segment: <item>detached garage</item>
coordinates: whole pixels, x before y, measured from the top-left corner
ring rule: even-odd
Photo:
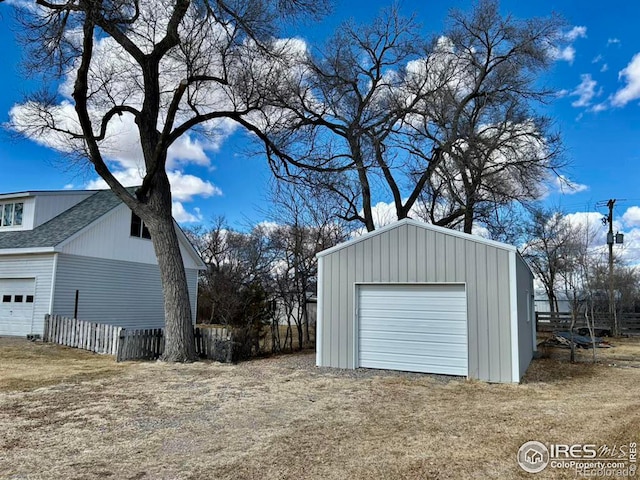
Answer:
[[[519,382],[531,361],[535,347],[535,323],[533,319],[533,274],[513,246],[408,219],[404,219],[318,254],[317,365],[351,369],[360,367],[454,375],[494,382]]]

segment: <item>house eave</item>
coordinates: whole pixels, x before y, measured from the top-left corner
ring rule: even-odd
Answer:
[[[32,247],[30,248],[18,248],[0,249],[0,256],[11,255],[39,254],[44,253],[56,253],[56,247]]]

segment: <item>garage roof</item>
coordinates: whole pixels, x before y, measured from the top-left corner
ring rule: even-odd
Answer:
[[[484,238],[477,235],[473,235],[458,231],[418,221],[413,219],[406,218],[382,227],[376,230],[367,233],[348,241],[325,250],[318,253],[316,257],[322,257],[366,240],[374,236],[399,227],[405,225],[409,225],[424,229],[429,230],[464,239],[470,241],[491,246],[513,252],[517,252],[517,247],[508,244]]]

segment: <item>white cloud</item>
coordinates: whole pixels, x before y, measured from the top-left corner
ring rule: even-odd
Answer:
[[[549,48],[549,55],[553,60],[560,61],[565,61],[572,64],[575,58],[576,49],[571,45],[569,45],[562,48],[559,48],[555,46]]]
[[[607,72],[609,68],[607,63],[605,63],[601,66],[600,71],[602,73]]]
[[[590,74],[582,74],[581,77],[581,82],[570,94],[570,96],[575,96],[580,97],[572,103],[572,107],[585,107],[590,105],[591,101],[596,94],[595,90],[597,83],[595,80],[593,80]]]
[[[218,196],[222,195],[222,191],[216,186],[211,183],[193,175],[183,173],[176,170],[168,172],[168,177],[171,184],[173,198],[180,201],[192,201],[194,196],[200,196],[205,197]]]
[[[627,227],[640,227],[640,207],[636,206],[632,206],[627,209],[621,218]]]
[[[561,98],[563,98],[569,95],[570,91],[566,89],[562,89],[555,93],[556,97]]]
[[[619,256],[630,265],[640,265],[640,207],[631,205],[622,216],[614,219],[613,230],[624,234],[624,244],[614,244],[614,253]],[[571,225],[581,227],[589,248],[590,255],[595,258],[599,256],[605,260],[608,254],[607,241],[608,225],[602,223],[604,216],[601,212],[576,212],[564,216]]]
[[[601,60],[602,62],[603,56],[600,54],[598,55],[592,59],[592,63],[599,63]]]
[[[570,195],[586,191],[589,187],[586,185],[575,182],[569,179],[563,175],[559,175],[554,178],[554,184],[558,191],[563,194]]]
[[[640,98],[640,53],[637,53],[626,67],[619,72],[619,79],[624,79],[626,85],[615,93],[612,100],[612,105],[621,107],[624,106],[629,102],[634,100]]]
[[[609,38],[607,41],[607,46],[609,46],[613,44],[618,44],[618,46],[621,42],[620,39],[616,38]]]
[[[558,32],[556,39],[556,43],[548,46],[547,53],[550,58],[555,61],[565,61],[572,64],[575,59],[576,51],[573,44],[577,39],[586,37],[587,28],[584,26],[575,26],[567,32]]]
[[[208,197],[222,195],[222,191],[217,187],[208,181],[205,181],[193,175],[185,174],[179,171],[169,171],[168,176],[171,185],[173,198],[179,201],[192,201],[194,196]],[[132,168],[126,170],[116,171],[113,175],[126,187],[142,185],[143,174],[137,169]],[[109,188],[105,181],[101,178],[90,181],[86,185],[86,189],[104,189]]]
[[[606,110],[608,109],[610,105],[606,102],[602,102],[602,103],[597,104],[590,108],[590,112],[591,111],[595,113]]]
[[[198,177],[175,170],[167,173],[171,186],[173,200],[172,211],[175,219],[180,223],[196,222],[202,219],[198,209],[194,209],[195,214],[188,212],[183,205],[183,202],[191,202],[195,196],[209,197],[222,195],[222,191],[215,185]],[[135,168],[131,168],[114,172],[114,176],[125,186],[137,186],[142,183],[143,173]],[[88,182],[85,187],[88,189],[104,189],[109,188],[105,181],[100,178]]]
[[[199,209],[195,208],[193,213],[188,212],[180,202],[172,202],[172,214],[175,220],[179,223],[189,223],[198,222],[202,221],[202,216]]]
[[[570,41],[574,41],[578,38],[586,38],[587,27],[583,26],[574,26],[570,31],[565,34],[565,38]]]
[[[69,183],[64,185],[63,189],[68,190],[73,190],[75,186],[73,185],[75,184]]]
[[[603,215],[598,212],[576,212],[565,215],[565,217],[570,224],[575,227],[580,227],[583,231],[589,242],[589,244],[593,246],[606,244],[606,230],[603,226],[602,221]]]

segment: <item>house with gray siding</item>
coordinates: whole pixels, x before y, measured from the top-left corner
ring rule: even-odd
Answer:
[[[141,220],[109,190],[95,191],[41,191],[0,194],[0,335],[20,336],[42,334],[45,313],[76,317],[81,320],[131,328],[158,328],[164,326],[163,297],[157,261],[149,233]],[[198,272],[205,265],[180,228],[175,224],[188,281],[192,313],[196,311]]]
[[[519,382],[531,361],[536,345],[535,328],[533,274],[514,246],[408,219],[404,219],[331,248],[318,254],[317,344],[316,365],[352,369],[359,367],[455,375],[492,382]]]

